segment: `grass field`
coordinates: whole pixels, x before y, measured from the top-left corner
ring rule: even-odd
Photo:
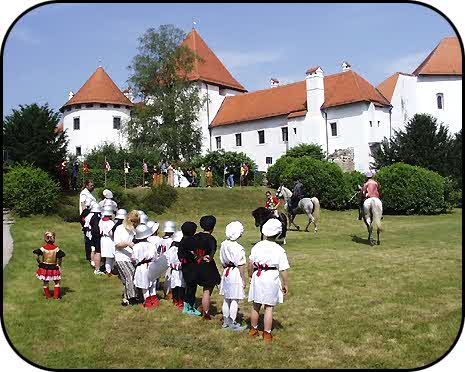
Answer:
[[[460,329],[462,292],[461,282],[462,210],[456,209],[452,214],[434,216],[385,216],[383,222],[385,230],[381,237],[381,245],[372,247],[366,244],[366,228],[356,217],[356,211],[323,211],[318,233],[289,232],[286,249],[291,267],[289,271],[289,294],[284,303],[274,308],[274,342],[266,345],[260,339],[250,339],[246,331],[239,334],[223,330],[220,325],[222,298],[215,288],[212,300],[213,322],[202,322],[200,318],[183,315],[168,302],[161,299],[159,308],[152,310],[137,307],[125,308],[120,306],[121,284],[117,278],[95,277],[84,260],[83,241],[80,224],[64,223],[55,217],[17,219],[12,231],[14,242],[13,257],[4,271],[4,322],[8,336],[17,350],[27,359],[47,368],[341,368],[411,368],[424,366],[439,358],[450,348]],[[264,188],[231,189],[195,189],[179,190],[179,199],[171,209],[161,216],[150,215],[160,221],[173,218],[179,225],[189,219],[198,223],[200,216],[207,213],[216,214],[218,221],[215,235],[219,243],[225,238],[224,229],[228,222],[237,219],[243,222],[246,231],[240,241],[248,253],[259,235],[250,214],[254,208],[263,204]],[[66,253],[62,269],[64,294],[61,301],[44,300],[41,283],[34,276],[36,265],[31,251],[42,244],[42,235],[46,228],[57,232],[57,243]],[[243,302],[240,307],[243,322],[249,324],[250,303]],[[303,216],[297,216],[297,222],[302,226],[305,222]]]

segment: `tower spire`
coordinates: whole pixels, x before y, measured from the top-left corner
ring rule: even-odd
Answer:
[[[197,21],[194,16],[193,18],[192,16],[192,28],[193,30],[196,29]]]

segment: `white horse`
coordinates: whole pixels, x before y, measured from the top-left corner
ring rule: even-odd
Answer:
[[[365,200],[363,206],[363,218],[368,230],[368,238],[370,245],[374,245],[373,233],[373,229],[376,228],[377,232],[377,245],[381,244],[380,243],[380,232],[383,230],[381,221],[382,217],[382,213],[383,209],[381,200],[376,197],[370,197]]]
[[[318,230],[317,223],[320,217],[320,205],[319,201],[316,197],[308,198],[302,198],[299,202],[295,210],[296,214],[293,214],[288,205],[290,199],[293,193],[288,189],[285,186],[281,185],[276,192],[276,196],[279,198],[283,198],[285,203],[284,208],[288,216],[289,220],[289,229],[292,223],[299,231],[301,228],[294,223],[294,219],[297,214],[303,214],[305,213],[308,217],[308,223],[305,229],[306,232],[311,223],[315,224],[314,225],[314,231],[317,232]]]

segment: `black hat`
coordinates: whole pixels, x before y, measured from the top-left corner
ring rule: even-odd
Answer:
[[[183,223],[181,227],[181,231],[183,232],[183,236],[192,236],[195,234],[197,227],[197,226],[194,222],[190,221],[187,221]]]
[[[200,221],[200,225],[204,230],[209,231],[213,230],[216,224],[216,218],[212,215],[207,215],[209,216],[205,216],[201,217]]]

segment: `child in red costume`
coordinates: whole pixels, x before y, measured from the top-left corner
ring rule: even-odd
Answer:
[[[46,297],[48,299],[52,297],[49,290],[49,281],[53,280],[55,284],[53,297],[56,299],[60,299],[60,282],[61,278],[60,265],[65,254],[59,247],[55,245],[55,232],[46,231],[44,234],[45,245],[33,251],[35,258],[39,265],[39,267],[36,272],[36,276],[38,279],[43,281],[43,290]]]

